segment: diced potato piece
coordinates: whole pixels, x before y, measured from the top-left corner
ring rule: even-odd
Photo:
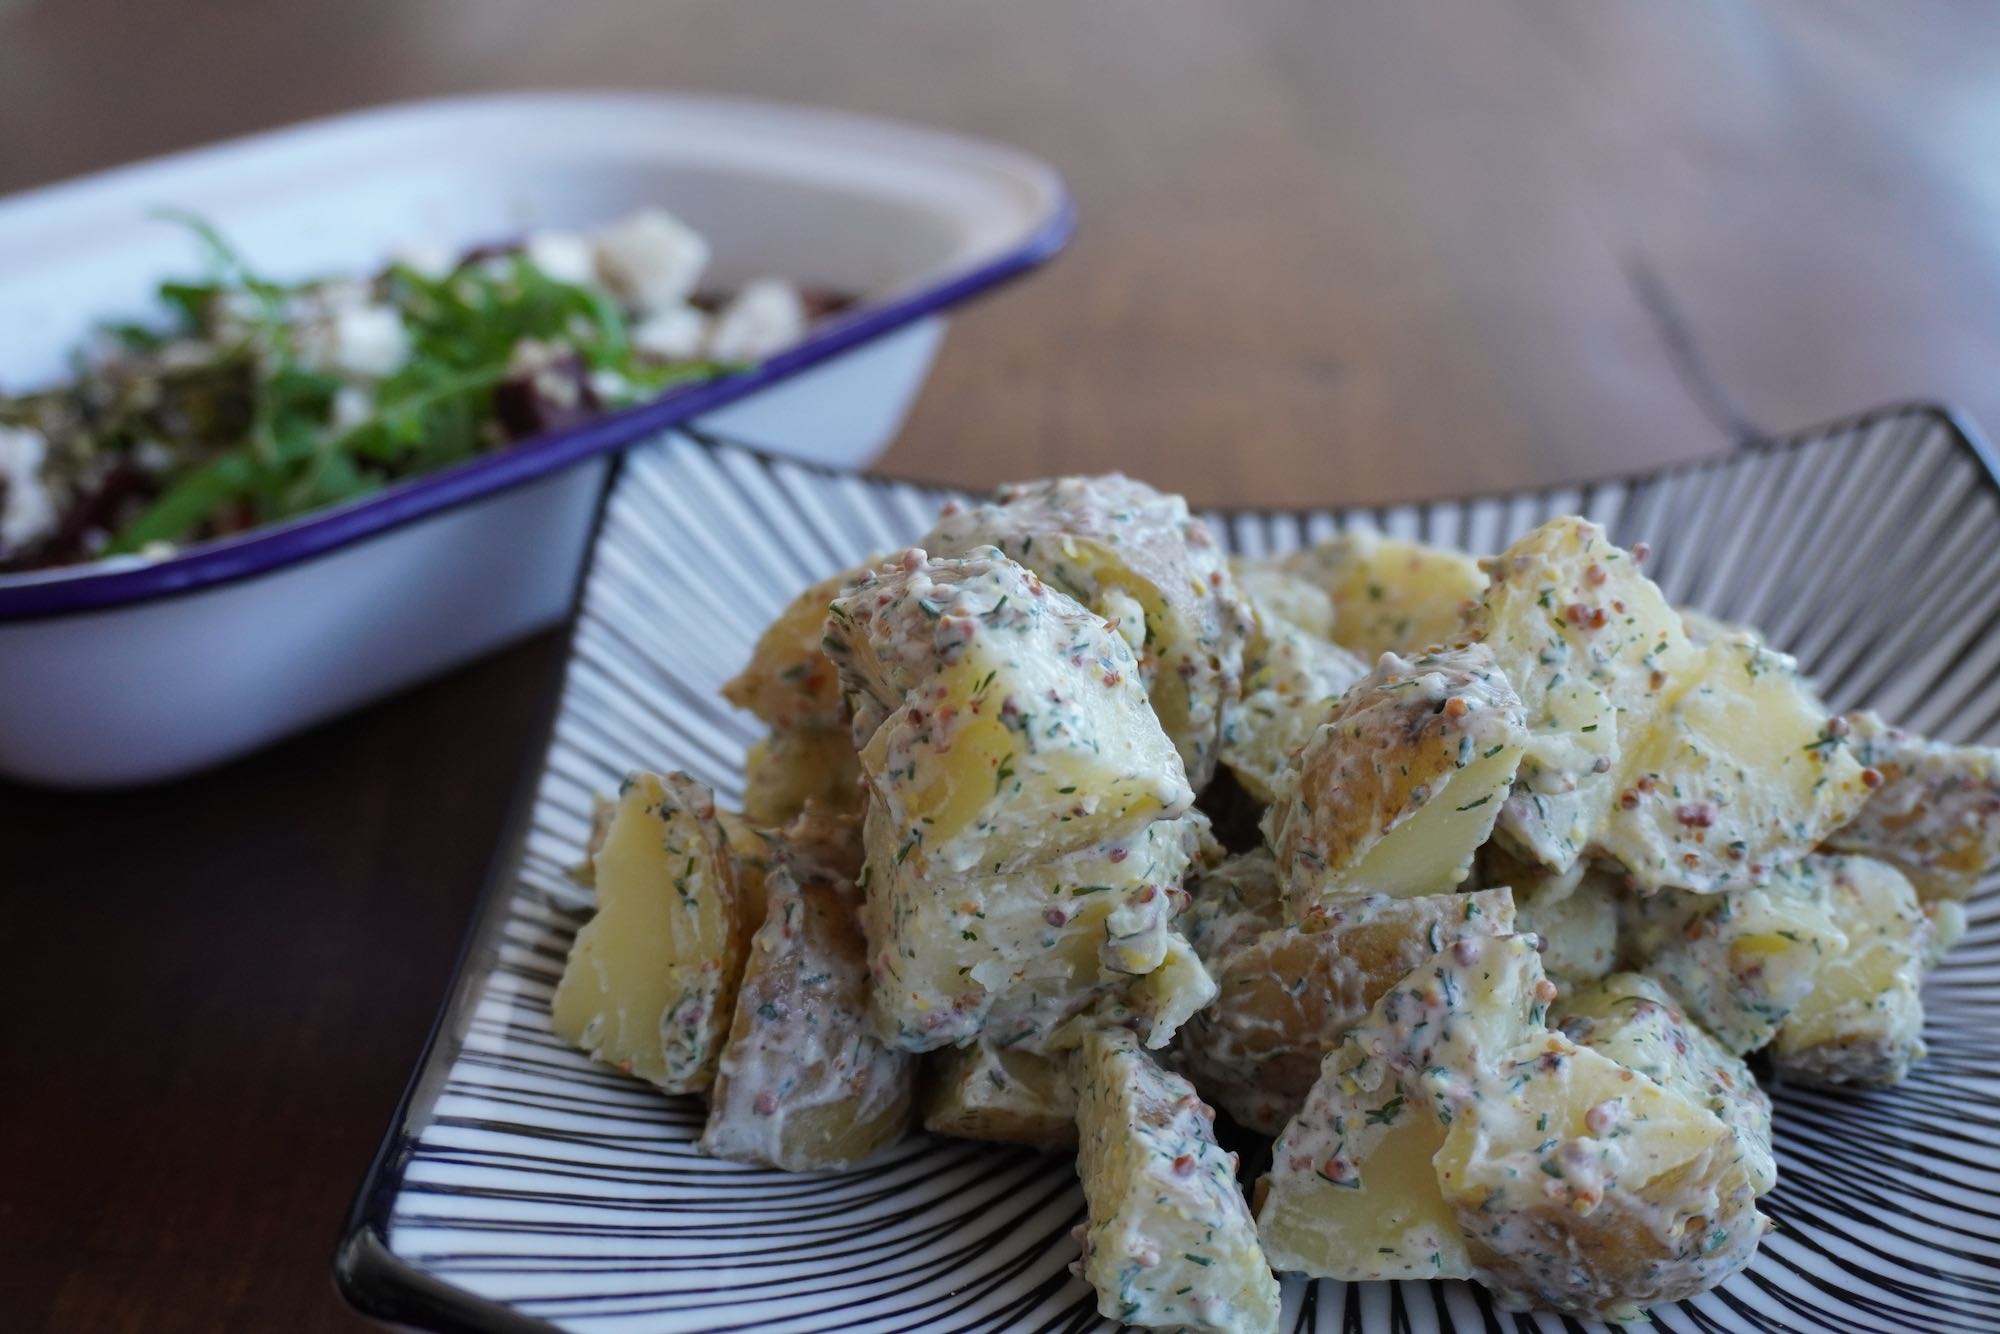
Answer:
[[[1522,705],[1487,650],[1478,645],[1407,659],[1386,653],[1373,671],[1347,693],[1301,753],[1296,784],[1267,814],[1265,823],[1285,890],[1288,921],[1309,925],[1343,898],[1372,893],[1408,896],[1445,892],[1466,878],[1476,849],[1486,841],[1521,758]]]
[[[1280,1295],[1235,1177],[1236,1155],[1224,1153],[1214,1139],[1211,1113],[1185,1079],[1159,1068],[1129,1032],[1096,1028],[1085,1034],[1074,1060],[1079,1138],[1078,1167],[1088,1206],[1088,1222],[1082,1233],[1081,1275],[1097,1290],[1101,1314],[1129,1325],[1229,1333],[1277,1330]]]
[[[1101,620],[1012,560],[989,550],[964,560],[931,560],[918,550],[858,580],[830,606],[827,645],[851,697],[862,768],[884,815],[898,829],[899,857],[918,856],[928,879],[969,873],[997,874],[1134,834],[1156,820],[1176,818],[1194,799],[1175,751],[1149,706],[1130,648]]]
[[[1198,845],[1200,824],[1192,818],[1153,822],[1131,835],[1021,869],[958,876],[932,868],[879,805],[871,805],[865,823],[868,860],[863,923],[870,945],[871,1005],[877,1033],[884,1041],[913,1052],[962,1043],[983,1032],[995,1041],[1027,1041],[1036,1047],[1125,976],[1155,971],[1168,956],[1175,894]]]
[[[1361,531],[1334,536],[1314,546],[1281,558],[1282,567],[1316,582],[1330,594],[1334,609],[1333,640],[1371,660],[1386,650],[1406,653],[1455,641],[1467,603],[1479,600],[1488,581],[1476,560],[1461,553]]]
[[[1555,1026],[1572,1041],[1596,1051],[1709,1110],[1735,1133],[1747,1178],[1759,1196],[1776,1185],[1771,1103],[1741,1058],[1727,1051],[1713,1036],[1683,1017],[1669,993],[1654,979],[1642,973],[1622,972],[1562,994],[1554,1012]]]
[[[1444,1142],[1446,1128],[1425,1106],[1412,1105],[1393,1080],[1322,1104],[1310,1100],[1289,1125],[1273,1152],[1277,1164],[1257,1189],[1259,1234],[1269,1260],[1276,1270],[1349,1281],[1470,1278],[1472,1266],[1454,1214],[1440,1191],[1433,1161]]]
[[[1162,726],[1181,756],[1186,773],[1196,790],[1206,786],[1215,766],[1224,702],[1238,696],[1244,644],[1250,629],[1248,610],[1237,596],[1221,551],[1203,522],[1190,516],[1184,500],[1118,474],[1095,477],[1068,477],[1001,487],[994,503],[946,512],[920,545],[942,556],[966,555],[983,546],[994,546],[1103,618],[1113,620],[1138,654],[1143,681]]]
[[[1304,1106],[1283,1131],[1273,1149],[1272,1168],[1257,1191],[1260,1235],[1270,1260],[1278,1270],[1349,1281],[1471,1277],[1471,1258],[1431,1163],[1445,1141],[1457,1103],[1496,1082],[1488,1066],[1542,1027],[1548,991],[1527,938],[1516,935],[1461,940],[1426,961],[1380,997],[1370,1012],[1327,1057]]]
[[[1279,1139],[1259,1215],[1266,1251],[1280,1268],[1337,1278],[1472,1276],[1512,1307],[1551,1307],[1576,1316],[1626,1318],[1639,1307],[1693,1295],[1747,1262],[1765,1225],[1754,1207],[1764,1165],[1706,1105],[1706,1088],[1673,1088],[1545,1027],[1545,1008],[1555,994],[1527,937],[1459,940],[1391,989],[1327,1062],[1306,1107]]]
[[[781,825],[798,813],[809,799],[837,809],[859,811],[863,789],[858,757],[846,729],[836,730],[814,729],[775,732],[751,747],[745,762],[744,814],[752,820],[765,825]]]
[[[1252,558],[1230,557],[1228,567],[1241,595],[1251,604],[1256,624],[1252,632],[1253,641],[1265,622],[1275,618],[1322,640],[1332,641],[1336,613],[1331,596],[1318,582],[1287,567],[1291,556]]]
[[[1275,1135],[1300,1109],[1320,1072],[1321,1060],[1394,984],[1448,943],[1466,935],[1493,935],[1512,931],[1513,904],[1506,890],[1397,899],[1379,896],[1353,901],[1332,912],[1321,930],[1308,932],[1283,925],[1274,877],[1258,907],[1232,908],[1249,867],[1270,872],[1270,858],[1254,855],[1225,866],[1213,889],[1206,877],[1194,885],[1195,906],[1184,919],[1198,950],[1209,941],[1204,960],[1219,989],[1218,1001],[1195,1015],[1176,1037],[1184,1068],[1204,1094],[1246,1127]]]
[[[1828,838],[1828,848],[1886,860],[1904,872],[1924,901],[1968,899],[1981,879],[2000,867],[2000,749],[1935,742],[1886,725],[1877,715],[1863,712],[1850,719],[1852,744],[1857,761],[1874,770],[1879,782],[1857,815]]]
[[[1014,1143],[1049,1149],[1073,1147],[1077,1141],[1075,1092],[1063,1056],[1043,1055],[1016,1047],[1002,1048],[980,1039],[965,1047],[940,1049],[925,1056],[924,1127],[932,1133],[973,1140]]]
[[[1846,950],[1818,957],[1811,987],[1779,1027],[1771,1053],[1776,1070],[1788,1080],[1815,1085],[1885,1086],[1900,1081],[1924,1051],[1922,1035],[1924,1012],[1918,988],[1934,946],[1935,928],[1908,880],[1890,864],[1863,857],[1817,856],[1810,861],[1825,881],[1829,909],[1848,937]]]
[[[1851,818],[1867,797],[1861,766],[1846,743],[1847,726],[1833,719],[1799,678],[1795,662],[1745,636],[1725,636],[1702,648],[1667,708],[1629,750],[1621,772],[1624,785],[1595,841],[1598,849],[1617,859],[1642,887],[1716,892],[1761,883],[1778,867],[1796,861]]]
[[[1748,1262],[1768,1224],[1755,1208],[1757,1195],[1736,1134],[1706,1107],[1557,1034],[1517,1050],[1511,1065],[1517,1077],[1485,1089],[1457,1112],[1434,1163],[1444,1197],[1456,1213],[1479,1279],[1505,1308],[1551,1308],[1580,1317],[1629,1321],[1649,1305],[1677,1301],[1708,1289]]]
[[[1245,660],[1245,676],[1241,698],[1226,702],[1220,757],[1247,792],[1263,803],[1275,800],[1293,772],[1296,756],[1332,711],[1335,701],[1367,673],[1360,659],[1252,597],[1256,625]],[[1278,580],[1300,583],[1293,576],[1265,573],[1259,580],[1264,586]],[[1325,595],[1309,585],[1303,591],[1325,600]],[[1294,606],[1301,598],[1294,597],[1279,606]]]
[[[814,730],[831,731],[845,728],[838,675],[821,648],[828,606],[848,582],[863,572],[865,566],[831,575],[801,592],[757,640],[750,662],[721,691],[730,702],[751,712],[776,731]]]
[[[1651,974],[1730,1052],[1739,1056],[1766,1046],[1785,1019],[1812,989],[1821,958],[1844,953],[1849,941],[1830,910],[1823,877],[1811,859],[1785,871],[1771,885],[1712,896],[1672,890],[1631,897],[1625,902],[1620,951],[1628,966]]]
[[[1556,871],[1516,858],[1496,840],[1480,850],[1477,880],[1489,888],[1510,887],[1514,903],[1514,930],[1539,936],[1544,973],[1564,984],[1591,982],[1608,974],[1616,964],[1620,915],[1616,880],[1580,861],[1564,871]]]
[[[1493,580],[1468,624],[1469,633],[1487,643],[1521,699],[1530,732],[1515,791],[1500,816],[1498,831],[1523,854],[1558,871],[1571,866],[1600,829],[1618,790],[1621,761],[1666,703],[1669,686],[1695,658],[1679,616],[1629,555],[1611,543],[1599,525],[1568,516],[1542,525],[1482,565]]]
[[[683,774],[636,773],[626,780],[595,863],[598,912],[578,933],[551,1005],[554,1030],[593,1057],[675,1093],[702,1091],[710,1086],[731,1016],[752,928],[741,911],[734,862],[708,788]]]
[[[721,1053],[701,1148],[711,1155],[797,1171],[836,1169],[856,1163],[906,1135],[912,1115],[916,1058],[875,1041],[867,1019],[866,947],[857,918],[860,897],[846,868],[824,864],[809,845],[781,846],[767,879],[768,917],[753,937],[727,1043]]]

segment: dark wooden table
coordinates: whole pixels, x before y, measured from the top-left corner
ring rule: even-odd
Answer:
[[[888,469],[976,483],[1037,471],[1122,467],[1213,502],[1375,500],[1594,474],[1711,452],[1755,430],[1796,426],[1890,397],[1944,396],[2000,424],[1999,11],[1984,3],[1605,4],[1602,0],[1407,0],[1399,5],[1108,0],[976,6],[956,0],[776,0],[272,4],[265,0],[0,0],[0,189],[18,188],[200,141],[390,98],[525,86],[602,85],[707,89],[844,105],[1010,139],[1055,160],[1072,178],[1085,220],[1075,249],[1049,273],[961,319]],[[84,797],[0,787],[0,879],[16,912],[0,936],[0,998],[9,1021],[0,1109],[0,1330],[353,1329],[328,1279],[335,1232],[427,1030],[532,733],[533,705],[560,648],[547,636],[209,776],[146,791]]]

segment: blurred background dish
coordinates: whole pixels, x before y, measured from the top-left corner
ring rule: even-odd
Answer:
[[[146,320],[128,340],[157,338],[151,291],[189,269],[189,217],[255,278],[232,277],[234,293],[199,294],[198,310],[230,300],[314,308],[262,340],[288,352],[278,373],[316,388],[326,378],[294,367],[293,344],[376,315],[407,339],[397,308],[360,286],[351,307],[325,312],[324,287],[286,296],[268,283],[373,275],[398,255],[488,253],[525,236],[529,254],[482,259],[463,275],[483,326],[497,323],[502,284],[478,268],[498,264],[508,286],[527,275],[572,306],[591,294],[553,283],[533,261],[534,246],[596,244],[605,280],[659,258],[640,244],[653,231],[713,255],[667,281],[689,288],[657,312],[633,295],[629,318],[610,312],[619,342],[635,342],[667,314],[714,327],[684,349],[713,361],[653,366],[627,356],[594,372],[627,379],[599,412],[542,413],[528,395],[516,436],[445,468],[234,535],[0,576],[0,774],[72,786],[157,780],[230,757],[553,623],[568,609],[608,453],[673,423],[695,420],[816,462],[859,466],[885,447],[917,390],[942,332],[942,310],[1048,259],[1069,235],[1069,203],[1053,170],[1019,153],[956,137],[837,114],[696,97],[545,93],[382,108],[139,165],[0,201],[0,306],[17,315],[0,339],[0,371],[11,384],[44,385],[106,320]],[[684,304],[701,281],[726,291],[772,284],[769,274],[849,299],[808,329],[801,306],[778,342],[744,336],[742,311],[724,303],[712,317]],[[143,531],[171,499],[246,453],[237,449],[179,477],[154,507],[133,503],[98,536],[179,537],[188,524]],[[209,335],[143,354],[146,366],[174,357],[212,376],[221,338]],[[385,421],[364,407],[354,435],[302,443],[352,468],[345,445]],[[496,353],[504,370],[530,347],[575,361],[577,385],[590,373],[573,351],[526,338]],[[9,434],[54,448],[89,441],[83,431],[45,441],[25,415]],[[246,359],[245,375],[268,380],[268,348]],[[237,415],[263,417],[274,395],[266,391]],[[509,380],[481,390],[498,415]],[[628,381],[652,373],[677,379],[654,390]],[[401,283],[445,290],[416,272]]]

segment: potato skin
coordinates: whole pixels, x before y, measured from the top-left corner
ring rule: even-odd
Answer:
[[[1269,855],[1255,853],[1194,882],[1187,929],[1220,991],[1216,1001],[1193,1016],[1175,1038],[1183,1067],[1204,1095],[1246,1127],[1274,1135],[1298,1112],[1319,1075],[1322,1060],[1388,989],[1439,949],[1464,935],[1497,935],[1512,929],[1513,904],[1506,890],[1400,899],[1378,896],[1352,902],[1328,914],[1319,930],[1308,932],[1283,924]],[[1245,902],[1240,885],[1262,871],[1262,903]]]
[[[1484,646],[1473,645],[1405,659],[1390,653],[1346,693],[1300,754],[1296,780],[1287,796],[1269,808],[1264,827],[1277,860],[1289,922],[1306,924],[1347,897],[1378,893],[1406,896],[1445,892],[1465,878],[1507,795],[1522,750],[1522,704]]]
[[[833,730],[845,727],[838,674],[822,650],[823,624],[830,604],[850,580],[868,567],[863,566],[833,574],[799,593],[759,638],[745,667],[721,689],[726,700],[751,712],[776,731]]]
[[[806,838],[780,844],[766,881],[767,917],[752,940],[727,1043],[721,1053],[701,1148],[712,1155],[794,1171],[833,1170],[857,1163],[905,1136],[912,1118],[915,1060],[874,1040],[866,1011],[866,945],[858,921],[859,896],[851,875],[858,852],[838,848],[830,858]],[[859,832],[846,820],[848,839],[858,849]]]
[[[1063,1058],[977,1041],[964,1047],[943,1049],[924,1055],[923,1125],[928,1132],[962,1139],[1019,1144],[1046,1150],[1073,1148],[1077,1142],[1075,1093]]]
[[[859,760],[846,729],[778,730],[752,746],[745,759],[744,815],[757,824],[776,827],[795,817],[810,800],[842,811],[857,812],[861,809],[863,788]]]

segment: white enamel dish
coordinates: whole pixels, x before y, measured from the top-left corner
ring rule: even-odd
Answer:
[[[19,390],[60,377],[69,353],[99,320],[146,317],[154,284],[198,268],[186,230],[154,216],[168,206],[214,221],[260,269],[282,279],[371,271],[393,252],[418,245],[458,248],[552,226],[590,227],[653,203],[677,212],[712,241],[720,286],[768,273],[860,297],[858,304],[754,371],[674,391],[654,402],[398,485],[372,498],[148,563],[131,558],[0,579],[0,776],[90,787],[162,779],[227,759],[556,622],[569,610],[612,452],[676,423],[696,421],[772,452],[836,466],[860,466],[888,444],[921,383],[943,332],[943,310],[1047,260],[1066,242],[1074,216],[1060,179],[1042,162],[994,144],[845,114],[711,98],[653,94],[534,93],[416,103],[360,112],[144,163],[0,200],[0,384]]]
[[[422,1328],[464,1330],[1089,1330],[1101,1326],[1089,1288],[1068,1273],[1083,1205],[1070,1158],[917,1137],[848,1174],[784,1175],[700,1156],[701,1109],[589,1063],[551,1033],[547,1004],[581,914],[565,869],[580,859],[594,793],[611,791],[630,768],[686,768],[734,804],[743,752],[760,730],[716,696],[766,622],[807,582],[926,531],[945,492],[781,462],[744,450],[673,435],[626,456],[596,539],[544,759],[528,780],[441,1020],[352,1215],[336,1266],[344,1293],[366,1313]],[[1603,520],[1621,542],[1651,541],[1650,570],[1673,600],[1760,625],[1814,673],[1838,709],[1865,704],[1944,739],[2000,744],[2000,487],[1985,447],[1947,412],[1895,408],[1662,474],[1503,496],[1366,510],[1215,514],[1209,522],[1238,551],[1281,550],[1354,525],[1489,552],[1553,513],[1578,512]],[[1990,884],[1970,905],[1970,933],[1926,985],[1928,1057],[1899,1089],[1855,1095],[1775,1088],[1781,1184],[1764,1203],[1778,1223],[1752,1266],[1708,1295],[1652,1313],[1660,1331],[1991,1331],[2000,1324],[2000,906]],[[1574,1321],[1500,1312],[1470,1283],[1343,1284],[1286,1282],[1284,1328],[1296,1331],[1578,1331]]]

